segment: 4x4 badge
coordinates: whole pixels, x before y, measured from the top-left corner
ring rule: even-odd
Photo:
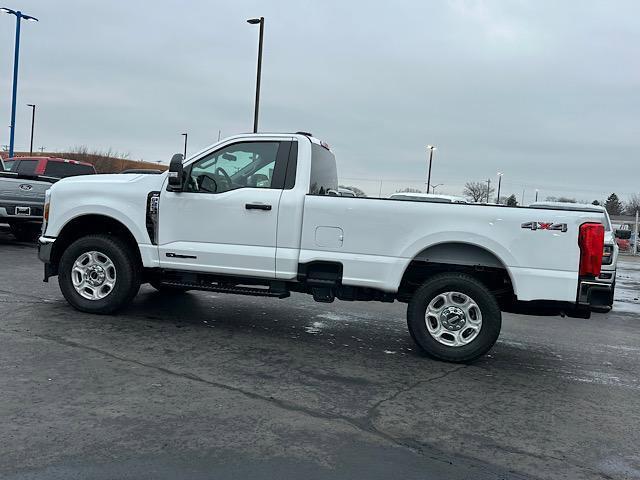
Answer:
[[[537,222],[527,222],[522,224],[521,223],[521,228],[525,229],[536,230],[551,230],[556,231],[567,232],[568,228],[566,223]]]

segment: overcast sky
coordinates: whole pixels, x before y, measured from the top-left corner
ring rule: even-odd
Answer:
[[[189,131],[189,152],[194,152],[216,141],[220,129],[224,137],[252,129],[258,30],[244,20],[259,15],[266,17],[260,125],[262,131],[309,131],[330,144],[337,155],[342,183],[358,185],[374,195],[382,178],[384,195],[404,186],[425,187],[427,143],[437,144],[431,183],[444,185],[437,190],[459,195],[466,180],[497,180],[496,171],[504,171],[502,191],[532,201],[536,187],[543,196],[565,194],[589,201],[617,191],[623,199],[640,188],[640,1],[449,0],[376,2],[368,1],[275,1],[1,0],[3,5],[39,17],[40,23],[23,23],[16,135],[16,150],[28,150],[31,102],[38,104],[35,146],[57,151],[84,144],[90,149],[122,151],[137,159],[166,161],[183,147],[180,133]],[[1,15],[0,24],[0,121],[9,126],[15,17]],[[9,128],[0,129],[0,144],[8,144]]]

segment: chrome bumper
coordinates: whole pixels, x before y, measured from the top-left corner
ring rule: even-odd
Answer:
[[[43,281],[47,282],[49,277],[57,274],[57,269],[53,268],[51,262],[52,251],[54,246],[55,238],[51,238],[42,236],[38,240],[38,257],[44,264],[44,277]]]
[[[613,300],[615,288],[615,278],[611,283],[594,280],[581,280],[579,284],[578,293],[578,305],[585,306],[592,308],[611,308],[613,304]]]

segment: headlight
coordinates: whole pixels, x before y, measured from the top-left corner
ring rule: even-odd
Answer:
[[[603,249],[603,255],[602,264],[604,265],[608,265],[612,264],[613,260],[613,249],[614,249],[613,245],[605,245]]]
[[[48,222],[50,210],[50,189],[48,189],[45,193],[45,200],[43,212],[43,220],[41,232],[43,236],[45,234]]]

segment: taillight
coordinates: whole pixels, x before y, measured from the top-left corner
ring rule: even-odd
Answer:
[[[603,249],[603,257],[602,264],[605,265],[611,265],[613,261],[613,245],[605,245]]]
[[[600,274],[603,256],[604,242],[604,225],[597,223],[585,223],[580,226],[579,235],[580,258],[579,273],[580,276],[592,276],[596,277]]]

